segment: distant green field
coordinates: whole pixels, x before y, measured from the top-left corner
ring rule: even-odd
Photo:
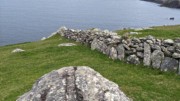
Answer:
[[[114,61],[101,53],[97,51],[91,51],[89,47],[82,45],[77,42],[78,46],[68,47],[58,47],[57,45],[61,43],[70,42],[74,42],[63,38],[58,35],[54,36],[54,37],[44,41],[38,41],[36,42],[19,44],[0,47],[0,101],[14,101],[21,95],[26,92],[30,90],[34,82],[43,75],[53,70],[58,69],[65,66],[87,66],[91,67],[102,74],[103,76],[119,85],[122,91],[124,91],[127,96],[131,98],[135,101],[178,101],[180,98],[180,76],[176,75],[177,74],[166,72],[168,73],[160,72],[160,71],[145,67],[141,65],[133,65],[127,64],[118,60]],[[11,51],[16,48],[21,48],[27,51],[20,53],[11,53]]]
[[[132,29],[121,30],[115,31],[120,35],[122,35],[128,32],[138,32],[141,34],[136,35],[132,35],[130,36],[139,37],[144,37],[150,35],[155,36],[155,37],[164,39],[171,38],[171,39],[180,38],[180,25],[176,25],[172,26],[164,26],[150,27],[153,29],[147,29],[139,31],[136,31]]]

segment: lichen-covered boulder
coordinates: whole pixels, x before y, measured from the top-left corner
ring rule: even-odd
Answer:
[[[151,57],[152,65],[153,67],[158,69],[159,67],[160,69],[160,66],[162,62],[162,61],[164,58],[164,53],[160,50],[156,50],[152,53]]]
[[[178,60],[168,57],[165,57],[164,60],[163,59],[160,69],[161,67],[161,71],[170,71],[177,72],[179,62],[178,64]]]
[[[34,84],[32,89],[28,92],[18,98],[17,101],[129,101],[130,99],[119,89],[118,85],[110,81],[103,77],[92,69],[88,67],[84,66],[75,67],[69,66],[71,67],[65,67],[61,69],[53,71],[43,76]]]

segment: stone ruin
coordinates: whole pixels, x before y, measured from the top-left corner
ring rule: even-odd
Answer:
[[[76,67],[71,66],[69,67],[65,67],[58,70],[53,71],[43,76],[35,83],[30,91],[19,97],[16,101],[132,101],[119,89],[118,85],[108,80],[92,69],[88,67],[84,66],[80,66]]]
[[[84,30],[80,30],[68,29],[65,27],[61,27],[57,32],[57,33],[66,38],[89,45],[90,46],[92,50],[97,50],[107,55],[114,60],[118,59],[122,61],[126,61],[127,63],[136,64],[136,65],[141,63],[145,66],[151,67],[154,68],[159,69],[162,71],[172,71],[177,73],[180,74],[180,64],[179,66],[180,60],[180,39],[174,39],[176,40],[169,39],[165,39],[165,40],[154,38],[154,37],[150,35],[146,37],[138,38],[128,38],[117,35],[117,33],[106,30],[102,30],[94,28],[95,29]]]

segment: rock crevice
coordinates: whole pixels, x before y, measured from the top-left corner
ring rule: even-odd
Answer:
[[[43,76],[34,84],[32,89],[28,92],[18,98],[17,101],[130,101],[130,99],[119,89],[118,85],[110,81],[103,77],[92,69],[88,67],[84,66],[80,66],[76,67],[71,66],[69,67],[65,67],[61,69],[54,71],[51,72]]]

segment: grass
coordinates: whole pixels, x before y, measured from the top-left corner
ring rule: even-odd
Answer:
[[[131,29],[119,30],[115,31],[120,35],[124,35],[125,33],[133,31],[134,33],[134,31],[137,32],[141,33],[137,35],[132,35],[130,36],[139,37],[144,37],[149,35],[156,36],[154,37],[162,39],[166,39],[170,38],[171,39],[180,38],[180,25],[174,25],[172,26],[162,26],[152,27],[152,29],[147,29],[139,31],[135,31],[135,30]]]
[[[176,75],[177,74],[167,72],[167,73],[160,72],[159,70],[154,70],[150,68],[145,67],[141,65],[136,65],[138,66],[127,64],[118,60],[114,61],[110,59],[105,55],[97,51],[91,51],[89,47],[82,45],[77,42],[78,46],[68,47],[57,47],[58,43],[74,42],[63,38],[57,35],[45,41],[38,41],[36,42],[19,44],[0,47],[0,101],[14,101],[21,95],[30,90],[34,82],[43,75],[53,70],[58,69],[65,66],[88,66],[94,69],[99,72],[105,77],[110,80],[118,84],[123,92],[129,97],[136,101],[176,101],[180,100],[180,76]],[[27,51],[20,53],[11,53],[11,51],[16,48],[21,48]]]

